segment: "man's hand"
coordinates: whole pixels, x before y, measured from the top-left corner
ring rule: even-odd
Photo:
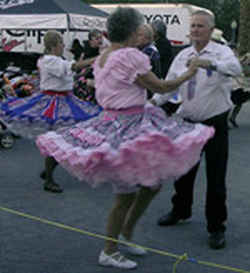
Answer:
[[[210,60],[206,59],[201,59],[197,57],[195,58],[191,58],[193,59],[188,60],[187,64],[188,68],[191,64],[192,63],[198,67],[206,69],[211,69],[212,65],[212,62]]]

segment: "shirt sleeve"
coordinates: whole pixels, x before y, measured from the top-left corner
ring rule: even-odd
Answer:
[[[72,66],[72,64],[76,61],[70,61],[64,60],[58,57],[56,58],[51,58],[49,61],[48,66],[47,64],[47,69],[49,73],[50,74],[54,75],[54,76],[59,78],[68,75],[73,75]]]
[[[149,58],[143,53],[136,49],[131,48],[124,52],[123,53],[121,57],[120,55],[120,60],[116,71],[118,76],[119,73],[121,77],[130,83],[133,83],[136,79],[138,75],[143,75],[151,71],[151,67]]]
[[[215,67],[216,67],[217,72],[221,73],[227,76],[234,76],[232,77],[238,76],[242,73],[242,69],[240,63],[238,59],[230,48],[226,46],[222,46],[224,47],[221,50],[221,54],[220,58],[218,58],[212,61],[212,66]]]

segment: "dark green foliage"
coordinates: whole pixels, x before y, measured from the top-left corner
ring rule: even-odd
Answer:
[[[244,55],[245,53],[250,52],[250,30],[249,32],[250,26],[250,22],[249,18],[250,10],[250,0],[241,0],[240,3],[240,11],[241,15],[240,19],[239,40],[239,51],[240,55]]]

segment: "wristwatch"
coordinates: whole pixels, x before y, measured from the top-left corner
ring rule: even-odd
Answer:
[[[217,65],[215,65],[211,64],[209,67],[210,70],[215,71],[217,70]]]

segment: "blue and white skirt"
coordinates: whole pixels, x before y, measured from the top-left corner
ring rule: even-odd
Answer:
[[[31,96],[23,98],[11,97],[0,104],[0,118],[7,127],[14,133],[20,136],[33,139],[39,135],[48,131],[57,129],[64,126],[71,126],[78,122],[87,120],[98,115],[102,109],[100,106],[79,99],[70,91],[66,92],[46,91],[40,91],[42,92],[35,93]]]

